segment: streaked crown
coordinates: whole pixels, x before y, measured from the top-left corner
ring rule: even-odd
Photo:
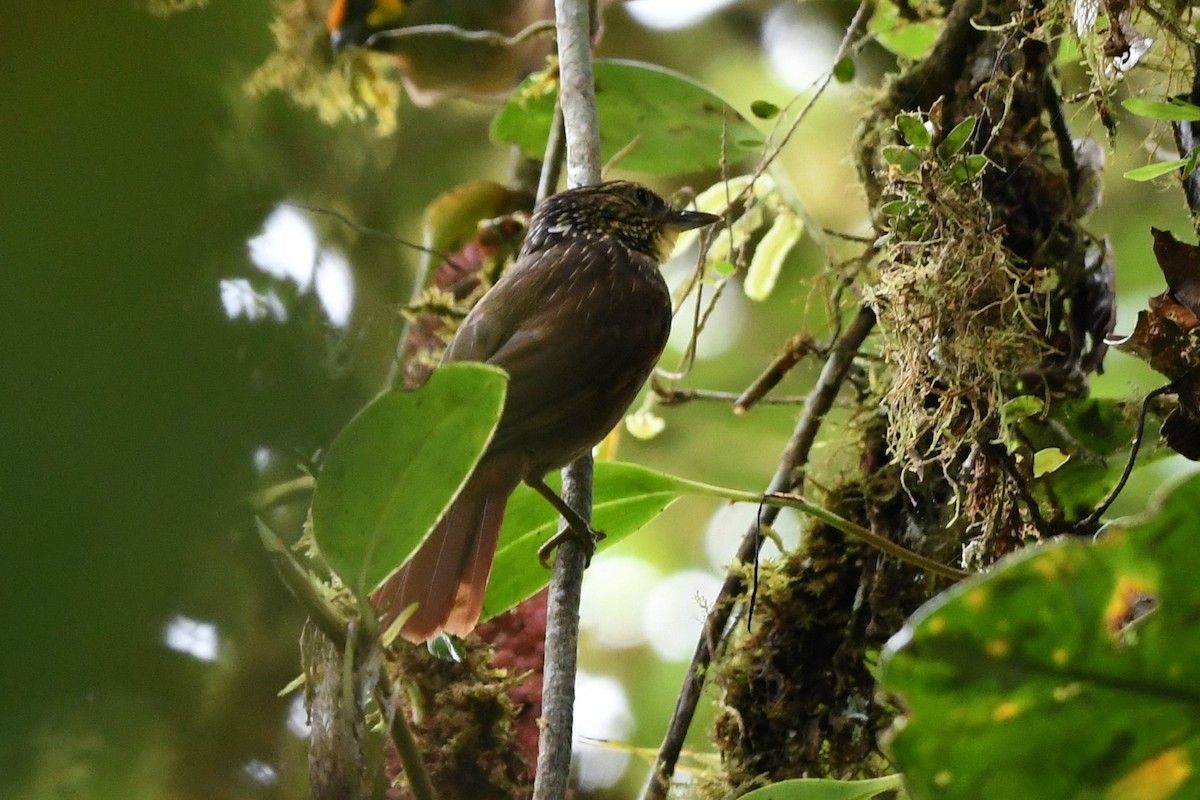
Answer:
[[[582,187],[561,192],[546,199],[535,209],[524,248],[525,252],[535,251],[565,240],[599,241],[605,239],[615,240],[631,251],[646,255],[660,262],[668,258],[679,231],[715,223],[719,218],[713,215],[676,208],[650,189],[629,181],[613,181],[594,186]]]

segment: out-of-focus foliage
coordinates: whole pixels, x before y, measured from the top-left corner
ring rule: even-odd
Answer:
[[[726,159],[738,163],[757,151],[762,145],[762,135],[731,106],[691,78],[653,65],[625,61],[597,60],[595,66],[597,112],[600,120],[601,158],[607,161],[619,155],[620,169],[663,175],[688,174],[716,168]],[[492,126],[494,140],[515,144],[530,158],[543,157],[552,125],[558,85],[556,68],[528,77],[499,112]]]

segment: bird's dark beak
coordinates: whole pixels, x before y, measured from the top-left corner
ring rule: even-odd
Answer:
[[[698,228],[715,223],[721,219],[719,216],[703,212],[679,209],[671,209],[665,216],[664,223],[666,227],[675,231],[680,231]]]

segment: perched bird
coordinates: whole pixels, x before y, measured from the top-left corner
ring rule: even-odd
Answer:
[[[652,191],[634,183],[619,181],[565,191],[548,198],[535,207],[524,244],[516,261],[469,313],[450,343],[442,361],[480,361],[503,368],[510,375],[505,406],[489,448],[440,522],[408,563],[377,590],[373,599],[386,625],[414,602],[418,606],[402,627],[401,635],[413,642],[428,641],[444,631],[462,636],[473,630],[479,618],[507,498],[523,480],[563,511],[565,505],[542,480],[547,472],[565,466],[597,444],[621,419],[651,372],[667,341],[672,314],[670,294],[658,266],[669,256],[678,232],[714,223],[718,216],[675,208]],[[587,525],[571,512],[566,515],[576,529]]]

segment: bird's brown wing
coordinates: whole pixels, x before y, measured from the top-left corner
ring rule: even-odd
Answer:
[[[669,321],[661,306],[666,300],[665,287],[641,284],[633,266],[612,270],[612,260],[629,256],[595,243],[571,242],[523,256],[520,263],[486,295],[466,319],[447,352],[447,360],[479,360],[504,368],[511,375],[504,413],[491,447],[493,451],[519,447],[530,449],[555,466],[595,443],[618,421],[644,381],[662,349]]]

